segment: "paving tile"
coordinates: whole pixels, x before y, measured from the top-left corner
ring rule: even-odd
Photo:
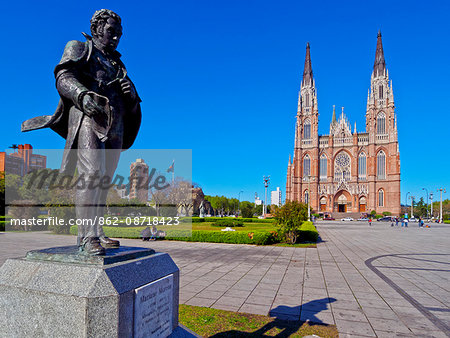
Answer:
[[[232,305],[221,303],[215,303],[209,307],[221,310],[236,312],[239,310],[239,306]]]
[[[349,321],[335,318],[336,324],[340,337],[354,337],[358,335],[363,336],[376,337],[375,333],[371,326],[366,322],[361,322]]]
[[[200,292],[196,295],[196,297],[212,299],[219,299],[224,293],[224,291],[212,291],[204,290]]]
[[[246,300],[241,297],[233,297],[224,295],[215,302],[214,305],[220,304],[221,305],[233,307],[237,307],[238,309],[244,302]]]
[[[354,321],[367,322],[367,320],[363,312],[360,309],[359,311],[353,310],[333,309],[333,313],[336,320],[340,319],[343,320],[350,321]]]
[[[251,291],[247,290],[241,290],[233,288],[229,289],[231,290],[226,291],[224,295],[228,297],[235,297],[242,298],[245,300],[251,293]]]
[[[266,305],[268,306],[272,305],[273,301],[274,301],[274,297],[263,297],[256,295],[251,295],[244,301],[247,303],[262,305]]]
[[[353,310],[357,311],[361,311],[361,308],[359,304],[354,300],[350,301],[346,300],[340,301],[342,300],[338,300],[334,302],[330,302],[331,308],[334,309]]]
[[[358,303],[362,306],[363,310],[365,307],[376,308],[386,309],[386,310],[390,309],[389,305],[382,299],[381,298],[375,299],[370,299],[358,298]]]
[[[239,310],[239,312],[254,314],[261,315],[268,315],[270,309],[270,305],[252,304],[247,302],[243,304]]]
[[[412,334],[412,331],[407,328],[401,321],[388,319],[374,318],[369,318],[369,322],[376,332],[376,330],[380,330],[380,331],[384,330],[397,333],[410,334]]]
[[[197,306],[204,307],[210,307],[216,300],[217,299],[203,298],[199,297],[196,297],[192,298],[188,301],[184,303],[187,305]]]
[[[388,319],[395,320],[399,321],[400,319],[394,311],[390,310],[383,309],[377,308],[365,307],[364,306],[363,311],[365,314],[369,319],[374,318]]]
[[[324,324],[335,325],[335,322],[331,311],[319,311],[321,312],[307,311],[302,309],[301,311],[300,318],[301,321],[308,321],[314,323]]]

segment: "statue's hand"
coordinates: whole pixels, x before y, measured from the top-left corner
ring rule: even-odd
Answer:
[[[84,113],[90,117],[103,113],[103,108],[97,104],[93,98],[88,94],[90,93],[86,93],[83,97],[82,102],[82,108]]]
[[[125,78],[120,80],[120,83],[122,91],[125,95],[126,97],[132,101],[134,101],[136,98],[136,93],[134,88],[130,81],[127,79]]]

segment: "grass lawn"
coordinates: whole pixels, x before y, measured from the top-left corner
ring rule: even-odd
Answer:
[[[276,231],[277,227],[272,223],[262,223],[252,222],[250,223],[244,223],[242,227],[234,227],[233,229],[237,231],[244,231],[248,232],[257,231]],[[226,228],[224,227],[212,226],[213,222],[203,222],[201,223],[192,223],[192,230],[208,230],[217,231]]]
[[[273,244],[274,246],[287,247],[292,247],[309,248],[315,248],[317,247],[316,243],[311,243],[305,242],[307,243],[297,243],[293,244],[283,243],[279,243]]]
[[[212,336],[219,337],[232,337],[249,336],[249,334],[256,337],[261,336],[301,337],[314,334],[323,337],[338,337],[338,331],[334,325],[312,324],[296,321],[285,321],[273,318],[267,316],[239,313],[203,307],[190,306],[182,304],[179,308],[179,322],[196,333],[204,337],[208,337]]]

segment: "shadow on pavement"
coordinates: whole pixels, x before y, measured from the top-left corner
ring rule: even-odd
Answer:
[[[269,336],[282,337],[288,337],[297,332],[304,323],[308,321],[312,324],[318,325],[329,326],[315,316],[323,310],[328,310],[328,304],[337,300],[334,298],[324,298],[316,300],[297,306],[292,307],[283,305],[281,305],[269,311],[269,316],[275,319],[271,322],[266,324],[254,332],[246,332],[235,330],[233,330],[222,332],[212,336],[213,337],[256,337],[267,336],[266,334],[272,329],[276,328],[281,331],[276,335],[271,335]],[[300,314],[303,310],[306,316],[302,315],[302,320],[300,320]]]

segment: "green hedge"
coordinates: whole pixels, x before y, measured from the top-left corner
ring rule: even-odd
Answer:
[[[232,244],[247,244],[266,245],[273,244],[279,242],[279,240],[275,232],[251,232],[249,233],[241,231],[206,231],[194,230],[191,237],[166,237],[166,239],[173,240],[177,240],[193,242],[227,243]]]
[[[317,242],[318,238],[319,235],[317,230],[313,223],[309,221],[305,221],[301,226],[299,232],[299,236],[298,241]]]
[[[212,223],[212,226],[221,227],[243,227],[243,223],[241,220],[237,219],[220,219],[222,220],[218,220]]]
[[[9,219],[8,221],[2,220],[4,219],[3,217],[1,221],[0,219],[0,231],[4,232],[6,228],[7,223],[9,223]]]
[[[173,240],[195,242],[229,243],[232,244],[247,244],[266,245],[279,242],[276,232],[254,232],[232,231],[204,231],[196,230],[190,231],[176,230],[172,232],[168,232],[166,239]],[[104,229],[106,236],[116,238],[129,238],[133,239],[140,238],[141,229],[124,228],[114,227],[104,227]],[[73,235],[77,235],[77,226],[72,226],[69,232]]]
[[[444,220],[443,222],[446,224],[450,224],[450,220]]]

